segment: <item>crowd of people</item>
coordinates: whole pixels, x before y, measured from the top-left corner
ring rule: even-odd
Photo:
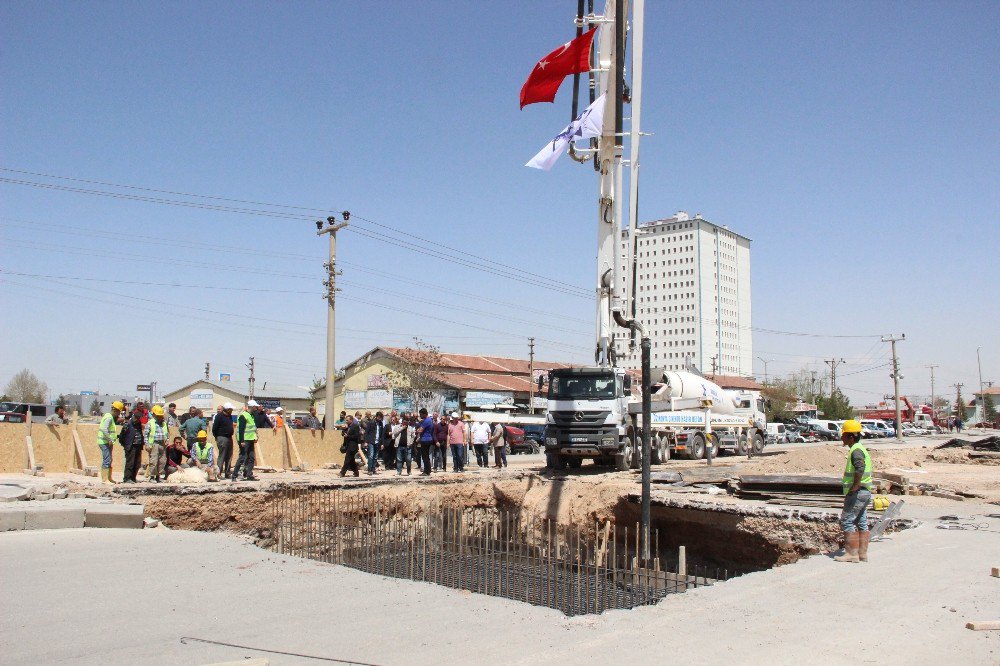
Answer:
[[[257,481],[253,474],[259,430],[269,428],[276,432],[285,426],[283,408],[279,407],[272,413],[252,399],[238,413],[232,403],[221,405],[207,418],[203,410],[193,406],[184,414],[176,413],[176,404],[148,406],[140,400],[129,412],[120,400],[113,403],[110,411],[102,416],[98,429],[97,442],[102,454],[100,474],[103,483],[112,483],[114,444],[122,446],[124,456],[123,483],[136,483],[141,464],[143,451],[147,452],[146,480],[152,482],[166,481],[169,476],[185,466],[202,469],[211,481],[221,479]],[[176,428],[180,434],[170,437],[169,428]],[[214,445],[208,441],[209,431],[214,439]]]
[[[386,471],[395,470],[397,476],[401,476],[405,465],[406,475],[411,475],[414,461],[420,474],[427,476],[434,471],[447,471],[450,454],[453,472],[464,472],[467,464],[470,446],[475,452],[478,467],[489,467],[489,449],[493,450],[495,468],[507,467],[505,430],[502,424],[470,423],[462,419],[457,412],[433,414],[422,408],[418,413],[376,412],[356,413],[352,415],[342,412],[336,423],[344,433],[344,442],[340,451],[345,454],[341,477],[352,471],[355,476],[360,476],[359,456],[369,475],[379,474],[380,467]]]
[[[102,454],[101,481],[114,484],[112,477],[114,444],[121,445],[124,454],[123,483],[136,483],[142,464],[142,453],[147,452],[146,481],[159,483],[185,466],[202,469],[210,480],[258,480],[253,474],[259,430],[269,428],[276,432],[285,426],[283,408],[279,407],[272,412],[251,399],[240,412],[230,403],[221,404],[208,418],[202,409],[192,406],[186,413],[177,414],[176,404],[148,406],[141,400],[129,411],[122,402],[113,402],[111,410],[102,416],[96,440]],[[341,477],[350,472],[360,476],[359,458],[370,476],[382,470],[411,475],[414,464],[420,474],[429,475],[434,471],[447,471],[450,456],[452,472],[465,472],[470,449],[474,451],[478,467],[488,467],[491,451],[496,468],[507,467],[506,433],[503,425],[464,421],[457,412],[439,414],[420,409],[418,413],[341,413],[335,426],[343,432],[341,452],[345,454]],[[322,424],[312,407],[302,427],[322,433]],[[66,422],[64,413],[56,412],[60,422]],[[170,428],[175,428],[180,434],[170,437]],[[209,442],[209,432],[215,444]]]

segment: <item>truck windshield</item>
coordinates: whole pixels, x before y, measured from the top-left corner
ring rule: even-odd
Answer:
[[[615,384],[615,378],[613,374],[603,375],[598,374],[592,375],[582,375],[553,376],[550,381],[549,394],[549,399],[558,400],[589,399],[612,399],[616,397]]]
[[[17,403],[9,402],[0,402],[0,412],[15,412],[19,411]]]

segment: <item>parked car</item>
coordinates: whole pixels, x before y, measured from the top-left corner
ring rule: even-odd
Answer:
[[[806,439],[803,433],[805,428],[801,426],[788,424],[790,425],[786,425],[786,440],[790,443],[805,443]]]
[[[533,453],[537,453],[541,451],[544,445],[544,440],[545,426],[540,424],[527,424],[523,426],[525,446],[530,447],[528,452]]]
[[[839,428],[835,421],[817,421],[809,422],[809,429],[820,439],[828,441],[834,441],[839,440],[840,436]]]
[[[863,419],[861,422],[863,426],[868,426],[876,430],[881,433],[883,437],[895,437],[896,433],[894,428],[884,421],[879,419]]]

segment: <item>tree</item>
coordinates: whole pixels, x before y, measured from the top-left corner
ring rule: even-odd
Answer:
[[[797,396],[782,380],[777,380],[761,390],[761,394],[765,399],[765,414],[767,422],[791,421],[794,417],[794,413],[789,410],[788,406],[795,403]]]
[[[992,423],[997,419],[997,412],[992,395],[988,393],[984,393],[982,397],[983,401],[983,406],[985,418],[985,421]]]
[[[96,398],[92,400],[90,408],[90,414],[94,416],[102,416],[100,401]]]
[[[60,408],[67,409],[68,405],[64,394],[59,394],[56,404],[56,408]]]
[[[40,403],[44,402],[48,391],[47,385],[26,368],[16,373],[8,384],[4,392],[9,398],[9,400],[17,402]]]
[[[955,405],[956,417],[964,422],[966,420],[967,414],[966,406],[962,397],[960,388],[957,391],[957,396]]]
[[[855,417],[855,410],[850,404],[849,400],[838,387],[831,396],[820,396],[817,401],[817,408],[823,413],[825,418],[837,420],[851,419]]]
[[[438,347],[424,342],[415,336],[413,347],[404,348],[398,352],[394,370],[387,372],[387,382],[392,389],[400,391],[417,408],[428,405],[435,396],[435,390],[443,387],[439,374],[442,363],[442,358]]]

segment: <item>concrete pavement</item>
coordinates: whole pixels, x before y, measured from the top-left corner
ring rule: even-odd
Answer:
[[[977,531],[937,530],[939,509],[919,506],[906,514],[927,522],[872,546],[870,564],[838,564],[823,555],[669,598],[657,606],[568,619],[556,611],[410,581],[381,578],[344,568],[272,554],[230,535],[162,530],[58,530],[0,534],[0,571],[5,601],[0,619],[0,650],[5,664],[70,663],[95,664],[204,664],[264,655],[273,664],[318,663],[297,657],[181,640],[187,636],[274,650],[379,664],[630,663],[825,663],[997,664],[1000,660],[1000,632],[974,632],[963,628],[967,620],[1000,620],[1000,579],[990,577],[990,567],[1000,565],[1000,520],[983,516],[997,507],[964,503],[949,511],[982,528]]]

